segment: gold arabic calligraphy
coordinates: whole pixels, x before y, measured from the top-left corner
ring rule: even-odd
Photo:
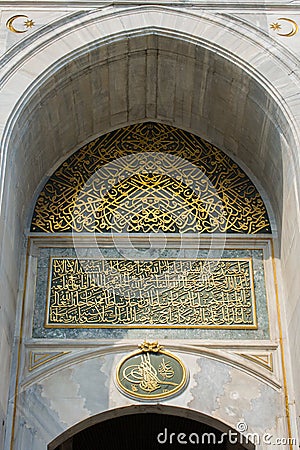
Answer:
[[[187,260],[183,259],[160,259],[153,261],[108,260],[53,258],[51,264],[51,272],[46,326],[51,327],[140,327],[144,328],[167,327],[221,327],[256,328],[256,320],[252,265],[251,259],[241,259],[237,260],[223,259],[218,260],[208,259]]]
[[[175,373],[170,361],[165,362],[164,357],[158,368],[158,372],[155,368],[151,363],[150,356],[151,354],[147,353],[140,356],[141,360],[140,364],[131,365],[124,368],[123,373],[122,371],[123,378],[133,385],[137,384],[143,392],[144,391],[150,393],[158,389],[163,385],[177,386],[178,384],[169,380],[173,378]],[[132,386],[132,390],[135,391],[134,386]],[[158,378],[160,374],[161,378]]]
[[[187,378],[187,372],[184,364],[177,356],[164,350],[160,350],[153,352],[149,350],[152,346],[152,344],[148,345],[143,345],[144,350],[136,352],[124,358],[117,367],[116,374],[116,380],[118,385],[124,393],[129,394],[134,397],[146,399],[152,399],[165,398],[180,392],[186,386]],[[156,350],[162,346],[154,346]]]
[[[267,233],[271,232],[268,216],[262,198],[253,184],[242,170],[224,153],[207,142],[194,135],[170,126],[154,123],[144,123],[130,126],[107,134],[87,144],[66,160],[47,182],[37,201],[32,220],[31,231],[36,232],[126,232],[201,232]]]

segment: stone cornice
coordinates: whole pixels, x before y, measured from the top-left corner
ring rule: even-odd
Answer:
[[[183,0],[173,1],[167,0],[155,1],[121,0],[113,1],[107,0],[97,1],[89,0],[85,1],[79,0],[68,1],[64,0],[50,0],[38,1],[23,0],[10,1],[0,0],[0,9],[18,10],[23,9],[37,10],[46,9],[57,9],[69,10],[80,9],[85,10],[102,8],[109,5],[114,6],[143,6],[160,5],[169,6],[173,6],[188,8],[208,10],[229,11],[238,13],[249,12],[261,13],[270,12],[293,12],[297,13],[300,9],[300,0],[282,1],[246,1],[241,0],[239,1],[225,2],[221,0],[213,0],[209,1],[199,0],[193,0],[187,1]]]

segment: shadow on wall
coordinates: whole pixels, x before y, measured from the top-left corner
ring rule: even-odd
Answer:
[[[151,406],[147,405],[122,408],[95,416],[79,424],[59,437],[48,446],[48,450],[81,450],[85,448],[92,450],[98,450],[99,448],[117,450],[134,450],[173,449],[178,450],[185,448],[201,448],[208,450],[218,449],[231,450],[254,449],[255,445],[247,441],[241,434],[215,419],[193,411],[180,408],[161,406]],[[81,431],[77,431],[80,427]]]

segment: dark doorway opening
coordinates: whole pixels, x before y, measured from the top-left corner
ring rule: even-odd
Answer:
[[[103,421],[87,428],[79,432],[59,446],[54,450],[160,450],[171,449],[175,450],[194,449],[202,449],[211,450],[215,449],[238,450],[255,447],[252,445],[243,445],[241,435],[233,430],[229,430],[225,433],[208,425],[188,418],[165,414],[149,413],[127,415]]]

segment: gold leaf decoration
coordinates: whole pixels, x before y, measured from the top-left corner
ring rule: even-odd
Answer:
[[[191,232],[200,233],[270,233],[271,229],[266,209],[260,194],[245,173],[223,152],[197,136],[173,127],[156,123],[144,123],[126,127],[100,137],[81,148],[65,161],[46,183],[36,203],[32,220],[31,231],[51,233],[60,232],[93,232],[97,233],[110,232],[127,232],[146,233],[150,232],[181,233]]]

